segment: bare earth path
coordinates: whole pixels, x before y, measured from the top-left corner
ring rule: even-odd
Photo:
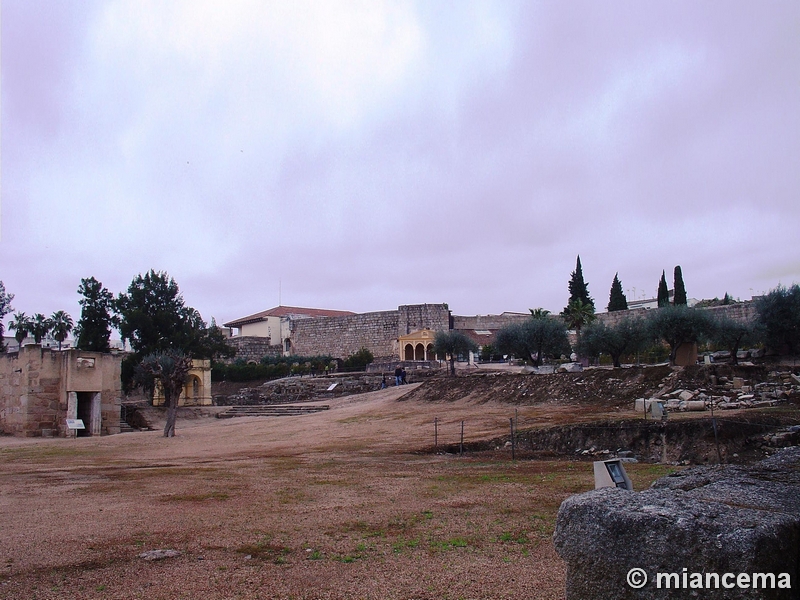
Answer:
[[[333,400],[329,411],[294,417],[178,420],[176,439],[164,439],[158,430],[98,438],[35,440],[0,438],[0,598],[145,598],[149,599],[308,598],[563,598],[564,568],[550,541],[557,507],[566,496],[593,487],[590,464],[564,461],[511,461],[507,450],[473,456],[438,455],[419,452],[433,444],[433,417],[440,418],[440,443],[456,443],[464,419],[466,440],[505,434],[514,409],[507,405],[466,401],[430,404],[397,400],[414,385]],[[631,470],[639,490],[666,471],[666,467],[639,464]],[[179,550],[180,556],[159,561],[143,561],[138,554],[161,547]],[[519,407],[520,420],[536,421],[536,407]]]

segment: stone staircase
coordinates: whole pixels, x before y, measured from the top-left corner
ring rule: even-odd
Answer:
[[[121,419],[120,422],[120,433],[126,433],[135,431],[134,428],[129,425],[126,421]]]
[[[330,405],[292,405],[285,404],[281,405],[248,405],[232,406],[223,412],[217,413],[216,418],[231,418],[236,417],[259,416],[275,417],[282,416],[294,416],[314,413],[330,409]]]

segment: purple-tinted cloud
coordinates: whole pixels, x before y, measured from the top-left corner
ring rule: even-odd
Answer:
[[[627,291],[654,295],[661,271],[681,264],[690,297],[748,296],[800,278],[800,259],[796,246],[799,145],[797,3],[567,3],[405,3],[358,6],[347,3],[173,2],[148,5],[119,0],[76,9],[69,4],[3,3],[3,172],[0,277],[25,312],[68,310],[76,316],[79,278],[94,275],[116,293],[149,267],[166,270],[178,280],[188,303],[221,322],[269,307],[281,299],[284,303],[364,311],[417,302],[447,302],[459,314],[563,308],[576,254],[581,254],[585,275],[598,306],[604,306],[616,271]]]

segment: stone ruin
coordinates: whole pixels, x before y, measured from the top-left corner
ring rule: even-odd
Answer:
[[[771,457],[751,466],[695,467],[658,480],[647,491],[633,492],[613,487],[599,489],[570,497],[562,503],[558,513],[554,538],[555,549],[567,564],[566,600],[641,600],[692,597],[733,600],[741,598],[780,599],[800,598],[800,446],[781,450]],[[633,569],[643,569],[646,576],[646,581]]]
[[[667,411],[702,411],[714,409],[725,410],[774,406],[800,396],[800,377],[788,371],[776,371],[769,372],[767,381],[758,382],[754,384],[742,377],[709,376],[709,386],[695,389],[676,389],[668,391],[669,387],[668,383],[662,384],[662,389],[650,398],[635,399],[634,410],[641,414],[648,412],[654,402],[662,402]]]

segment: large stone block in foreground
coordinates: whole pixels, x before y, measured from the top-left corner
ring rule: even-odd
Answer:
[[[798,599],[800,595],[800,448],[794,446],[752,466],[696,467],[656,481],[647,491],[632,492],[614,488],[605,488],[574,496],[564,501],[559,510],[554,537],[555,548],[567,564],[567,600],[698,598]],[[635,568],[645,569],[648,583],[639,590],[628,584],[628,573]],[[774,589],[770,577],[752,577],[755,573],[775,575]],[[639,583],[634,573],[632,582]]]

